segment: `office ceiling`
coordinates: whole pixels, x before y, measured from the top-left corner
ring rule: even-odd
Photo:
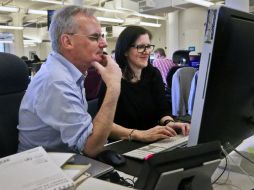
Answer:
[[[19,7],[19,16],[23,16],[22,25],[25,29],[26,32],[31,29],[38,29],[47,27],[47,15],[32,14],[28,14],[28,9],[41,10],[53,10],[58,9],[67,4],[73,4],[73,1],[77,2],[83,2],[85,6],[99,7],[108,9],[121,11],[123,13],[116,13],[112,11],[101,11],[95,10],[95,15],[97,16],[110,18],[121,19],[127,22],[135,22],[136,20],[158,23],[162,21],[159,19],[141,17],[138,13],[153,15],[157,15],[163,18],[167,12],[170,12],[176,10],[180,10],[191,7],[198,6],[192,3],[188,3],[183,0],[177,0],[171,1],[167,0],[47,0],[48,2],[39,2],[43,0],[0,0],[0,7]],[[6,12],[0,10],[0,25],[10,26],[14,25],[13,20],[18,15],[12,15],[14,13]],[[8,32],[12,32],[4,29],[0,29],[0,39],[7,38],[12,38]],[[114,25],[117,26],[126,24],[113,23],[111,22],[101,21],[102,25],[108,28]],[[209,0],[212,2],[216,3],[225,1],[221,0]],[[254,0],[250,0],[250,6],[254,7]],[[25,37],[30,36],[32,32],[29,32],[30,33],[23,36]],[[178,3],[177,6],[173,6],[173,2]],[[52,1],[59,4],[50,3]],[[48,37],[39,37],[43,39]]]
[[[120,14],[98,11],[96,11],[96,15],[101,16],[117,18],[121,18],[124,19],[128,17],[134,17],[128,9],[132,9],[133,4],[137,4],[138,8],[134,8],[134,12],[141,12],[146,14],[150,14],[163,16],[165,12],[169,11],[168,12],[176,10],[179,8],[187,8],[195,5],[190,3],[186,3],[178,7],[173,7],[171,1],[161,0],[102,0],[83,0],[84,5],[88,6],[101,7],[113,9],[116,9],[116,1],[119,7],[120,6],[122,10],[126,11],[126,14]],[[40,2],[37,0],[0,0],[0,6],[5,6],[12,7],[12,6],[20,8],[19,12],[23,13],[23,25],[26,27],[41,27],[46,26],[47,22],[47,16],[43,15],[27,14],[28,9],[43,10],[51,10],[57,9],[61,7],[65,4],[71,3],[76,0],[47,0],[49,1],[58,2],[59,4],[48,3],[44,2]],[[12,25],[12,14],[7,12],[0,12],[0,25]],[[114,25],[118,25],[118,23],[114,23],[116,24],[106,22],[102,22],[103,24],[110,25],[108,24]],[[209,0],[212,2],[223,2],[223,0]],[[250,0],[250,5],[254,7],[254,0]],[[182,0],[174,0],[174,2],[185,2]]]

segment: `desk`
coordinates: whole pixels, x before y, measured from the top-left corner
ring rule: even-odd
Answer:
[[[77,190],[133,190],[133,189],[126,187],[111,183],[94,178],[89,178],[87,179],[81,184],[77,187]]]
[[[212,187],[216,190],[231,190],[238,189],[247,190],[251,190],[251,188],[254,188],[254,185],[246,175],[236,172],[230,172],[229,175],[229,181],[227,181],[227,184],[233,184],[231,185],[218,185],[216,184]],[[127,174],[134,176],[139,176],[144,161],[126,157],[127,161],[125,165],[114,168],[116,169]],[[134,141],[130,142],[127,140],[123,140],[108,145],[104,148],[109,149],[116,151],[121,154],[143,146],[147,144],[143,143],[137,142]],[[250,143],[254,144],[254,140],[249,140],[249,142],[247,146],[246,144],[247,140],[240,146],[242,147],[244,143],[244,149],[240,149],[243,150],[247,148],[245,147],[250,146],[251,146]],[[218,182],[225,182],[225,178],[227,177],[228,171],[226,171],[223,175]],[[221,171],[219,167],[215,172],[213,176],[214,177],[219,176],[217,175],[221,173]],[[253,176],[252,179],[254,180]]]
[[[230,172],[227,170],[218,181],[218,184],[214,184],[213,187],[214,190],[237,190],[235,189],[244,190],[250,190],[254,188],[254,185],[246,175],[234,172]],[[213,176],[214,177],[218,176],[222,171],[222,170],[218,168],[215,172]],[[252,177],[251,178],[254,182],[254,178]]]
[[[143,143],[135,141],[122,140],[110,144],[104,147],[107,149],[113,150],[121,154],[125,153],[127,152],[141,147],[147,145],[147,143]],[[135,177],[139,176],[142,166],[144,162],[143,160],[140,160],[132,158],[126,157],[126,164],[125,164],[122,166],[115,166],[114,168],[125,173]]]

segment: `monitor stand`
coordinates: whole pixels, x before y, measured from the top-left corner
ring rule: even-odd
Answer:
[[[211,177],[221,160],[220,159],[207,162],[202,164],[204,165],[196,167],[187,169],[179,169],[162,173],[156,185],[155,190],[166,190],[164,189],[183,190],[212,190]]]

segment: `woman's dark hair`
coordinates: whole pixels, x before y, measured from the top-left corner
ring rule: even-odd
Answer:
[[[117,40],[115,50],[115,59],[116,61],[119,65],[122,71],[124,78],[128,81],[129,81],[134,77],[134,73],[133,72],[129,66],[127,59],[125,55],[125,54],[131,47],[135,42],[141,35],[148,34],[150,39],[152,38],[152,34],[146,29],[142,27],[138,26],[129,26],[123,30]]]

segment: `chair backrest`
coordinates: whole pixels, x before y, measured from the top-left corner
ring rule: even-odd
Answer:
[[[175,64],[182,64],[189,65],[190,60],[189,55],[190,51],[188,50],[178,50],[174,52],[172,56],[172,59]]]
[[[191,84],[192,79],[196,71],[196,69],[192,67],[184,67],[178,69],[173,76],[172,81],[171,95],[172,97],[172,115],[177,116],[182,116],[186,115],[186,112],[188,108],[188,101]]]
[[[18,120],[18,114],[21,101],[29,82],[29,78],[27,64],[18,57],[14,55],[6,53],[0,53],[0,158],[17,152],[18,142],[18,132],[17,128]]]
[[[91,116],[93,119],[98,111],[98,98],[95,99],[91,100],[88,101],[88,112]]]
[[[194,102],[196,91],[198,76],[198,72],[200,71],[196,71],[196,72],[193,77],[191,84],[189,96],[188,101],[188,114],[191,115],[192,115],[193,108]]]
[[[91,100],[96,98],[98,97],[99,89],[100,91],[100,86],[102,81],[101,77],[94,68],[89,68],[88,70],[88,74],[85,80],[84,85],[86,93],[86,98],[87,100]]]
[[[171,68],[168,73],[166,78],[167,82],[167,85],[171,92],[172,80],[173,76],[178,69],[183,67],[178,66],[175,66]]]

